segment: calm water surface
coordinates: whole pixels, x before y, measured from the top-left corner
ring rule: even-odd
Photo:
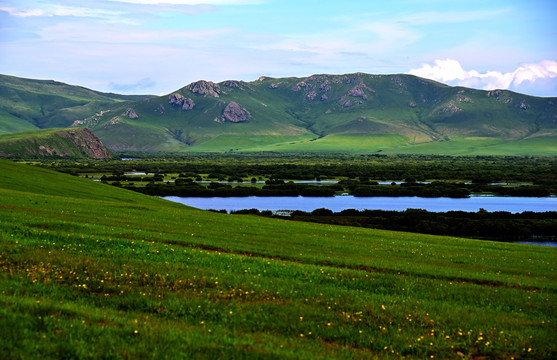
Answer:
[[[201,209],[212,209],[219,210],[224,209],[228,211],[255,208],[261,210],[291,210],[312,211],[319,208],[326,208],[336,212],[348,209],[356,209],[389,210],[402,211],[409,208],[427,210],[433,212],[460,211],[475,212],[482,208],[488,211],[506,211],[515,213],[526,211],[540,212],[551,211],[557,211],[557,197],[544,197],[540,198],[522,197],[474,196],[468,198],[459,199],[447,198],[395,197],[356,197],[349,195],[345,196],[325,197],[241,197],[208,197],[210,198],[166,196],[162,198]]]
[[[394,197],[362,197],[346,196],[324,197],[230,197],[226,198],[220,197],[205,198],[195,197],[184,197],[168,196],[162,198],[205,210],[212,209],[220,210],[225,209],[229,212],[233,210],[250,209],[255,208],[261,210],[293,210],[312,211],[318,208],[327,208],[337,212],[347,209],[356,209],[360,210],[369,209],[402,211],[409,208],[422,209],[434,212],[443,212],[455,210],[471,212],[476,212],[481,208],[491,212],[496,211],[520,212],[527,211],[539,212],[552,211],[557,211],[557,197],[551,197],[542,198],[520,197],[473,196],[469,198],[460,199],[446,198]],[[557,242],[522,242],[526,244],[550,246],[557,247]]]

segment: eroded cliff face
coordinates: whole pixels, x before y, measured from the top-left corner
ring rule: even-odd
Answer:
[[[101,140],[97,137],[87,128],[80,129],[74,129],[61,131],[56,134],[71,141],[77,146],[77,150],[79,150],[87,157],[98,159],[107,159],[113,156],[110,150],[103,144]]]
[[[66,129],[52,132],[45,134],[40,131],[29,133],[29,137],[3,141],[0,137],[0,157],[15,158],[59,157],[85,157],[97,159],[106,159],[114,157],[111,152],[91,131],[85,128],[78,128],[74,129]]]

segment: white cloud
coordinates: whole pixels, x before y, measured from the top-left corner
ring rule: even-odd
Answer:
[[[409,14],[405,14],[395,18],[395,21],[406,24],[413,25],[427,25],[448,23],[469,22],[492,19],[499,16],[502,16],[510,10],[502,8],[504,9],[483,10],[461,11],[442,11],[420,12]]]
[[[49,6],[43,9],[29,9],[21,10],[13,8],[0,8],[0,11],[7,11],[10,15],[18,17],[36,17],[69,16],[81,17],[100,18],[109,19],[118,18],[125,13],[118,11],[114,11],[99,9],[95,9],[84,7],[53,5],[55,6]]]
[[[525,86],[532,87],[532,84],[540,80],[544,80],[557,78],[557,61],[545,60],[535,64],[523,64],[512,72],[503,73],[496,71],[492,71],[480,72],[476,70],[465,71],[457,60],[448,59],[444,60],[434,60],[434,65],[423,64],[421,68],[411,69],[408,73],[414,75],[453,85],[465,86],[479,88],[486,90],[503,89],[519,90],[521,86]]]
[[[108,1],[119,2],[136,4],[143,5],[159,5],[163,4],[170,5],[242,5],[255,4],[260,3],[260,1],[252,0],[110,0]]]
[[[459,80],[463,80],[470,77],[469,73],[464,70],[458,61],[449,59],[444,60],[434,60],[434,66],[427,64],[423,64],[421,68],[417,69],[411,69],[409,72],[410,74],[434,80],[444,82],[452,81],[457,79]]]
[[[549,78],[553,78],[557,77],[557,62],[548,60],[546,60],[536,64],[526,64],[518,68],[514,73],[514,83],[519,86],[523,81],[528,81],[532,82],[538,79]]]
[[[10,15],[20,17],[45,16],[43,15],[45,15],[44,11],[40,10],[40,9],[24,10],[19,10],[12,8],[0,7],[0,11],[4,11],[9,13]]]
[[[117,44],[149,47],[156,44],[180,48],[205,47],[213,44],[215,40],[236,33],[235,29],[222,28],[185,30],[164,29],[160,30],[156,29],[147,29],[123,28],[115,24],[111,24],[100,27],[96,24],[90,23],[63,22],[50,26],[44,28],[38,33],[44,41],[56,43],[67,42],[75,44],[83,48],[83,44],[93,43],[96,46],[90,48],[94,51],[102,49],[101,44]]]
[[[118,16],[123,14],[123,12],[117,11],[112,11],[100,9],[95,9],[78,7],[62,6],[55,6],[50,13],[50,14],[58,16],[65,16],[88,17],[107,17]]]

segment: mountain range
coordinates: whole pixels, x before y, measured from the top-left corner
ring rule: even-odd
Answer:
[[[304,78],[275,78],[265,77],[249,82],[231,80],[218,83],[198,81],[163,96],[109,94],[51,81],[43,81],[0,76],[0,133],[57,127],[87,127],[113,151],[251,151],[308,152],[478,154],[557,154],[557,98],[542,98],[501,90],[486,91],[462,87],[453,87],[411,75],[376,75],[357,73],[344,75],[315,75]]]

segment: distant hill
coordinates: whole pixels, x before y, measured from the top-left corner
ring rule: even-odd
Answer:
[[[459,87],[452,87],[410,75],[374,75],[357,73],[344,75],[316,75],[305,78],[273,78],[263,77],[253,82],[225,81],[217,84],[207,81],[198,81],[165,96],[148,98],[133,102],[109,101],[104,108],[95,102],[95,110],[82,117],[64,117],[64,126],[68,126],[69,118],[78,119],[71,124],[89,128],[112,150],[121,151],[238,151],[396,153],[477,154],[557,154],[557,98],[540,98],[503,90],[485,91]],[[42,127],[49,127],[51,123],[63,122],[60,117],[57,121],[44,119],[40,122]],[[88,113],[83,108],[78,114]]]
[[[94,135],[87,128],[77,128],[73,129],[52,129],[29,131],[10,134],[0,135],[0,157],[9,158],[29,158],[60,157],[105,159],[113,156],[110,150]]]
[[[70,85],[50,80],[39,80],[27,79],[4,75],[0,75],[0,134],[36,129],[68,127],[76,120],[85,118],[101,110],[121,103],[146,99],[152,96],[130,96],[98,92],[83,87]]]

